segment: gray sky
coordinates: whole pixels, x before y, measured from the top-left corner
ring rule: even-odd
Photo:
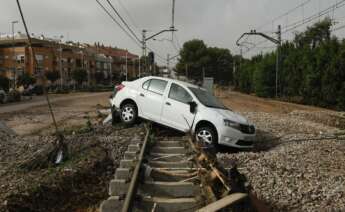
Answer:
[[[260,30],[269,33],[275,30],[278,24],[285,26],[308,17],[342,0],[310,0],[306,5],[295,10],[291,13],[273,22],[272,20],[301,4],[307,0],[176,0],[175,26],[178,30],[177,35],[180,44],[187,40],[195,38],[202,39],[210,46],[216,46],[230,49],[232,53],[238,54],[240,49],[236,47],[235,42],[242,33],[258,27],[266,23]],[[122,32],[120,28],[105,14],[94,0],[21,0],[23,9],[31,32],[52,37],[64,34],[65,39],[91,43],[97,41],[110,45],[128,49],[136,54],[140,54],[140,48]],[[171,0],[111,0],[115,6],[141,38],[140,31],[144,28],[149,30],[148,35],[171,26]],[[0,33],[10,33],[10,21],[20,19],[15,0],[1,0],[0,15]],[[151,41],[147,44],[160,55],[165,58],[167,54],[176,55],[177,51],[169,41]],[[345,6],[329,12],[326,15],[334,16],[337,22],[337,27],[345,25]],[[267,42],[262,44],[256,49],[244,55],[248,57],[261,51],[269,51],[273,45]],[[293,34],[291,32],[283,34],[283,39],[291,39]],[[345,29],[334,32],[341,37],[345,37]],[[171,33],[160,35],[157,39],[171,38]],[[250,42],[258,42],[262,39],[253,37],[246,40]],[[24,31],[22,24],[16,25],[16,31]],[[294,30],[301,31],[306,27],[302,26]],[[130,18],[122,5],[130,12]]]

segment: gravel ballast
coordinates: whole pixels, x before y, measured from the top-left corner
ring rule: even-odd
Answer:
[[[217,155],[220,163],[225,167],[229,167],[232,164],[236,163],[240,171],[246,175],[255,193],[271,207],[273,211],[345,211],[345,136],[342,136],[340,129],[336,128],[333,124],[319,122],[314,122],[310,119],[306,120],[305,116],[301,115],[302,111],[297,113],[285,114],[279,114],[257,113],[252,112],[242,114],[256,124],[258,131],[258,139],[256,147],[253,150],[236,153],[220,153]]]

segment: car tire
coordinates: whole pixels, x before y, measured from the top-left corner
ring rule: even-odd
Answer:
[[[128,126],[130,126],[134,125],[137,120],[138,114],[136,105],[135,105],[131,103],[126,103],[128,104],[124,104],[121,108],[120,114],[120,118],[122,123]]]
[[[210,145],[216,146],[218,142],[217,134],[213,128],[214,127],[205,126],[197,129],[195,133],[195,139],[199,142],[201,142],[207,146]]]

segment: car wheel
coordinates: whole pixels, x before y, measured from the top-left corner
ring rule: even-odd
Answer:
[[[135,105],[130,103],[126,104],[121,107],[120,117],[122,122],[127,125],[129,126],[134,124],[136,122],[137,118],[137,109]]]
[[[207,145],[216,145],[217,143],[217,138],[216,133],[213,128],[207,126],[205,127],[201,127],[196,130],[195,136],[197,141],[203,143]]]

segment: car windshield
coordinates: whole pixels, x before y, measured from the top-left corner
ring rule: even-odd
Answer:
[[[223,109],[228,109],[214,96],[210,93],[202,89],[198,88],[189,87],[189,88],[201,103],[206,106],[209,107]]]

